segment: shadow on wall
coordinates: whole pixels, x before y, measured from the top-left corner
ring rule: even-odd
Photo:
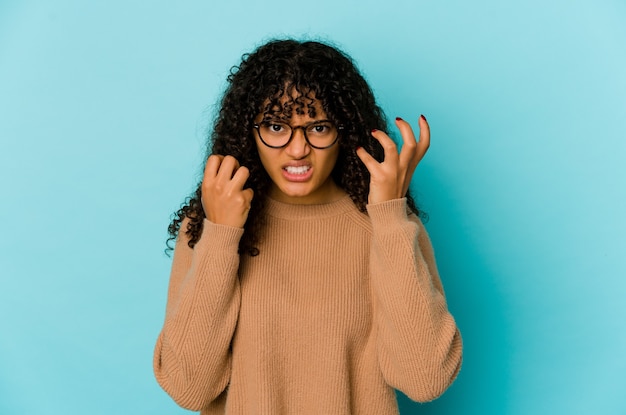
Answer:
[[[490,269],[489,259],[482,258],[479,250],[481,235],[472,232],[473,222],[463,204],[450,189],[454,188],[434,171],[426,168],[422,175],[429,178],[421,188],[424,193],[433,195],[425,208],[431,218],[426,224],[434,246],[439,269],[444,285],[449,307],[461,331],[464,345],[464,358],[461,372],[453,385],[437,400],[423,404],[413,402],[401,392],[397,393],[401,415],[417,414],[421,415],[507,413],[507,399],[509,394],[510,376],[508,365],[510,358],[508,307],[502,294],[498,290],[497,282],[500,278]]]

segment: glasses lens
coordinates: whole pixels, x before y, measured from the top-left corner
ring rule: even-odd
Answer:
[[[259,124],[259,133],[263,141],[270,146],[277,147],[281,146],[286,145],[289,140],[291,136],[291,128],[288,124],[277,122],[263,122]]]
[[[323,121],[307,126],[306,130],[306,135],[310,144],[315,147],[322,148],[328,147],[333,144],[337,137],[337,130],[331,122]]]

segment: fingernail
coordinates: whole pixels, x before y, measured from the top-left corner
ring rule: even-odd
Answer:
[[[356,148],[356,152],[357,151],[362,148],[361,146],[357,146]]]
[[[378,131],[377,129],[372,129],[371,132],[372,134]]]
[[[396,117],[396,120],[398,121],[402,121],[404,120],[400,117]]]
[[[419,116],[426,121],[427,121],[425,116],[423,114],[421,115]]]

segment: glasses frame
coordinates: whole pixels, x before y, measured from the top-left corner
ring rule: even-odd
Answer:
[[[256,129],[258,135],[260,139],[264,145],[270,148],[279,149],[288,146],[292,139],[293,139],[294,133],[297,129],[302,129],[305,140],[310,147],[321,150],[330,148],[335,145],[338,140],[340,135],[340,131],[343,130],[343,126],[335,126],[330,120],[324,119],[326,120],[316,120],[300,126],[293,126],[287,123],[281,122],[279,123],[289,126],[291,129],[291,133],[289,138],[285,144],[278,146],[274,146],[267,143],[263,138],[260,132],[260,124],[254,123],[252,128]],[[335,128],[337,132],[336,136],[332,143],[326,146],[321,147],[314,145],[310,142],[306,132],[306,129],[313,125],[322,123],[328,123],[332,124]]]

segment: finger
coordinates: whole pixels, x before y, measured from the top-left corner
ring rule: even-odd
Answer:
[[[356,151],[357,155],[364,164],[370,173],[372,173],[372,171],[376,169],[379,164],[377,160],[372,156],[364,149],[362,147],[358,147]]]
[[[248,203],[248,205],[250,205],[254,195],[254,191],[252,189],[248,188],[249,189],[246,189],[242,192],[244,196],[244,198]],[[248,206],[248,210],[250,207],[250,206]]]
[[[233,188],[239,190],[243,190],[245,183],[249,177],[250,173],[248,168],[244,166],[240,166],[235,173],[232,178],[232,182]]]
[[[419,140],[417,144],[417,151],[420,157],[418,158],[421,160],[427,151],[430,146],[430,128],[428,123],[424,115],[420,115],[418,123],[420,128]]]
[[[405,121],[401,118],[397,116],[396,120],[396,124],[402,136],[403,142],[399,157],[401,167],[405,168],[409,168],[413,165],[417,165],[418,160],[414,160],[417,152],[417,143],[414,132],[409,123]]]
[[[395,143],[387,134],[382,131],[378,130],[372,130],[371,135],[380,143],[383,148],[384,152],[384,162],[392,162],[398,159],[398,154],[397,147]]]
[[[209,157],[205,166],[204,173],[204,177],[215,177],[224,158],[224,156],[216,154],[209,155]]]
[[[221,165],[217,174],[217,180],[225,182],[231,180],[234,174],[240,166],[238,160],[229,155],[224,157],[222,161]]]

